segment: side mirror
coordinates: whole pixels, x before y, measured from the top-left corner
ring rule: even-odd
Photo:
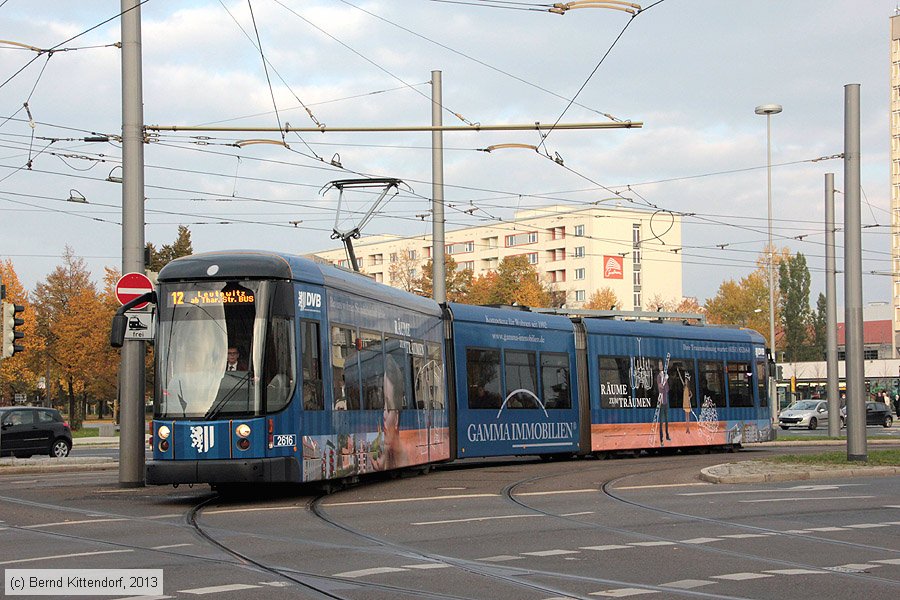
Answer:
[[[127,329],[128,321],[127,317],[123,314],[117,314],[113,316],[110,338],[110,345],[115,348],[121,348],[124,343],[124,337]]]

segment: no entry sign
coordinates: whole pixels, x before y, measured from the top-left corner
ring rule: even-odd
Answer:
[[[124,275],[118,280],[115,290],[116,296],[120,303],[124,304],[144,294],[153,290],[153,285],[147,276],[141,273],[133,272]],[[133,310],[138,310],[146,307],[148,303],[145,302],[133,307]]]

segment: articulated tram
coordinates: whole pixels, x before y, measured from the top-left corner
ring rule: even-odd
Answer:
[[[295,256],[265,251],[234,251],[192,255],[171,262],[159,273],[152,457],[145,468],[149,484],[285,482],[305,482],[355,478],[364,474],[469,458],[533,455],[547,457],[672,448],[737,445],[774,438],[767,401],[768,361],[763,337],[750,330],[569,316],[513,309],[437,303],[372,281],[362,275]]]

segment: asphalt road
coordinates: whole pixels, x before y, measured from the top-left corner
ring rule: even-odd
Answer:
[[[697,475],[703,466],[770,455],[780,449],[758,449],[723,455],[679,455],[603,461],[581,460],[548,463],[520,461],[450,465],[424,476],[373,481],[323,497],[306,488],[266,494],[257,486],[242,497],[220,498],[206,487],[120,489],[114,472],[4,476],[0,490],[0,564],[1,568],[163,569],[165,597],[229,599],[274,598],[458,598],[531,599],[654,596],[658,598],[892,598],[900,596],[900,477],[864,478],[744,485],[715,485],[701,482]]]

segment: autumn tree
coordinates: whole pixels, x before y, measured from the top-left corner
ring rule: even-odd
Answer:
[[[15,342],[25,348],[24,352],[17,353],[12,357],[0,361],[0,405],[10,404],[16,393],[30,394],[36,389],[39,370],[35,370],[34,365],[41,366],[37,359],[41,348],[40,338],[36,334],[37,330],[33,308],[30,303],[27,294],[19,280],[11,260],[0,262],[0,279],[6,291],[6,301],[26,307],[25,311],[18,315],[25,323],[16,329],[24,334],[24,338]]]
[[[459,269],[458,263],[449,255],[445,255],[445,287],[447,300],[451,302],[464,302],[473,281],[473,273],[471,269]],[[427,297],[433,297],[433,262],[430,258],[422,268],[421,274],[416,280],[415,292]]]
[[[63,257],[63,263],[47,276],[46,280],[37,284],[33,295],[37,332],[42,340],[46,371],[52,375],[47,381],[48,389],[52,382],[61,382],[65,386],[69,409],[69,419],[75,429],[79,427],[81,418],[76,402],[76,393],[82,392],[86,381],[98,375],[91,371],[85,371],[79,368],[79,347],[87,341],[79,338],[77,330],[88,336],[95,335],[106,337],[109,330],[108,326],[94,331],[81,330],[76,323],[82,317],[73,307],[80,309],[91,304],[90,295],[96,296],[96,290],[82,259],[76,256],[70,247],[66,245]]]
[[[820,293],[817,300],[816,310],[812,314],[812,320],[811,324],[812,334],[812,347],[810,351],[810,360],[821,360],[825,357],[827,345],[827,322],[826,315],[827,307],[826,296],[822,293]]]
[[[171,244],[165,244],[158,251],[152,242],[146,244],[149,256],[149,260],[147,264],[147,269],[154,272],[159,272],[163,267],[174,259],[193,254],[191,235],[188,227],[183,225],[179,225],[177,235],[175,241]]]
[[[475,305],[485,305],[492,302],[493,292],[497,284],[498,276],[497,271],[488,271],[474,278],[470,287],[469,292],[464,301],[465,303]]]
[[[418,286],[418,276],[419,260],[413,257],[413,250],[409,248],[405,248],[398,254],[397,261],[391,263],[388,270],[390,285],[404,290],[410,292],[414,292]]]
[[[596,290],[592,293],[584,307],[585,309],[594,310],[621,310],[621,304],[612,288],[608,287],[604,287]]]
[[[737,325],[753,329],[768,336],[768,290],[765,271],[763,267],[754,271],[745,277],[738,281],[732,279],[722,283],[714,297],[706,301],[705,310],[709,322],[713,324],[720,324]]]
[[[542,283],[536,269],[529,261],[526,255],[506,256],[498,265],[496,282],[491,294],[490,304],[515,304],[534,307],[547,307],[550,302],[550,296],[547,289]]]

